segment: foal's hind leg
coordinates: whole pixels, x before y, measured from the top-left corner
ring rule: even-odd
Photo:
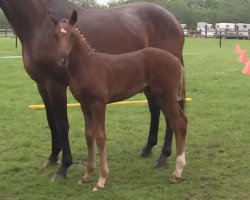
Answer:
[[[166,125],[166,129],[164,143],[162,149],[162,151],[159,157],[156,162],[156,168],[158,168],[166,166],[168,157],[171,155],[172,150],[172,146],[173,130],[170,125],[169,120],[167,120]],[[182,110],[184,110],[184,100],[182,100],[178,102]]]
[[[170,178],[172,182],[178,182],[181,178],[182,171],[186,164],[185,155],[185,145],[187,130],[187,119],[177,102],[173,101],[174,102],[170,102],[167,104],[162,103],[162,109],[164,113],[164,115],[168,117],[169,122],[175,133],[176,144],[177,156],[176,165],[175,170],[171,178]]]

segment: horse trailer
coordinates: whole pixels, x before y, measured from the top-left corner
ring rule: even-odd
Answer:
[[[237,38],[245,39],[249,39],[250,37],[249,38],[250,28],[250,24],[242,23],[237,23],[236,26],[236,30]]]
[[[234,23],[216,23],[215,27],[216,33],[216,37],[219,37],[220,36],[224,38],[236,38],[237,34],[236,36],[236,24]]]

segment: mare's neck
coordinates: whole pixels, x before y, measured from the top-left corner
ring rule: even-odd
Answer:
[[[69,2],[66,0],[1,0],[0,5],[4,13],[15,32],[21,41],[22,42],[30,40],[33,34],[35,35],[41,28],[45,24],[48,30],[50,22],[48,16],[48,11],[52,10],[52,14],[57,17],[58,16],[63,18],[62,15],[67,15],[66,10],[72,12],[71,8],[73,8],[74,4]]]
[[[21,41],[33,28],[38,27],[40,26],[40,22],[45,16],[46,5],[44,0],[39,1],[35,0],[2,0],[2,2],[1,7],[6,17],[13,28],[18,37],[19,37]]]

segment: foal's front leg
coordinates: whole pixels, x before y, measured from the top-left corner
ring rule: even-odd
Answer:
[[[93,103],[92,105],[87,108],[83,109],[84,111],[85,122],[86,134],[86,140],[88,148],[88,158],[87,169],[84,175],[81,179],[81,183],[88,182],[89,182],[93,172],[96,166],[95,162],[94,149],[94,141],[96,141],[96,144],[98,148],[100,156],[100,174],[99,179],[96,185],[93,190],[93,191],[97,191],[99,189],[104,189],[106,181],[108,174],[108,168],[106,150],[105,142],[106,138],[105,131],[105,111],[106,107],[105,104],[97,103]]]
[[[78,184],[86,183],[90,182],[91,177],[96,167],[95,154],[94,149],[95,137],[92,122],[93,124],[92,113],[88,108],[84,109],[82,105],[82,110],[84,114],[85,128],[85,138],[88,149],[88,154],[87,169],[83,176],[82,175],[81,179]]]
[[[106,146],[105,141],[106,143],[105,124],[105,115],[106,105],[101,103],[94,103],[93,107],[92,105],[93,121],[93,127],[95,135],[96,143],[97,147],[99,151],[100,157],[100,172],[99,179],[96,185],[93,190],[94,191],[96,191],[100,189],[104,189],[109,170],[108,171],[107,157],[106,150]]]

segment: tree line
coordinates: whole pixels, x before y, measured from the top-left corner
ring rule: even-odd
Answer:
[[[145,1],[158,4],[169,10],[171,12],[179,19],[180,23],[184,23],[187,24],[188,28],[195,28],[198,21],[204,21],[213,24],[220,22],[245,23],[250,23],[250,17],[249,10],[250,0],[110,0],[108,3],[108,7],[113,7],[135,2],[141,1]],[[84,7],[89,9],[94,8],[102,8],[106,6],[98,4],[96,0],[71,0],[71,1]],[[6,28],[10,27],[1,10],[0,11],[0,28]]]

